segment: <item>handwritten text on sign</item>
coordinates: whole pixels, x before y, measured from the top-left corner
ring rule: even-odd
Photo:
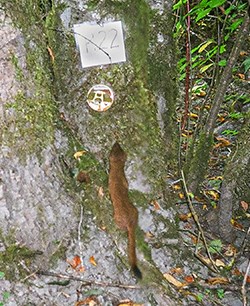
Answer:
[[[109,64],[126,61],[123,33],[122,30],[122,25],[120,21],[111,22],[100,25],[86,23],[74,25],[75,38],[80,50],[81,59],[82,67],[84,68],[93,66]]]

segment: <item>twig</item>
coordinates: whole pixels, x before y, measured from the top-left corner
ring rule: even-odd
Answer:
[[[34,272],[33,272],[25,277],[26,278],[22,279],[22,282],[24,282],[28,279],[32,277],[38,278],[37,277],[37,275],[36,275],[38,271],[38,270]]]
[[[188,203],[189,208],[193,218],[200,232],[208,257],[212,265],[213,266],[207,265],[207,263],[202,260],[202,262],[208,266],[213,272],[218,272],[218,269],[215,264],[213,260],[209,251],[205,236],[202,228],[199,222],[198,216],[195,211],[190,198],[186,184],[185,178],[183,170],[181,170],[181,175],[183,183],[184,189]],[[200,259],[201,259],[196,252],[195,255]]]
[[[72,30],[63,30],[52,28],[48,28],[48,30],[57,31],[55,32],[64,33],[71,33],[75,35],[77,35],[83,38],[94,46],[102,52],[109,58],[111,64],[112,62],[111,56],[104,50],[104,49],[99,46],[93,41],[85,36]]]
[[[250,271],[250,260],[249,258],[247,268],[245,273],[241,289],[241,291],[243,299],[243,306],[247,306],[246,288],[246,284],[248,275]]]
[[[220,283],[212,285],[214,284],[205,283],[204,281],[198,281],[200,282],[195,282],[191,283],[186,287],[189,288],[200,288],[213,290],[222,289],[226,291],[236,292],[238,293],[240,289],[240,285],[234,284],[226,284]],[[249,288],[248,291],[250,290]]]
[[[187,0],[186,7],[187,21],[186,40],[186,68],[185,87],[185,104],[184,113],[182,117],[181,127],[181,131],[182,133],[185,129],[188,118],[190,99],[190,79],[191,79],[190,75],[191,65],[192,65],[191,61],[192,61],[190,49],[191,49],[190,30],[191,22],[191,18],[189,14],[190,10],[190,5],[189,0]]]
[[[82,265],[83,263],[83,251],[81,239],[81,229],[83,218],[83,207],[81,204],[80,218],[78,226],[78,239],[79,249],[81,261]]]
[[[247,13],[246,13],[242,24],[240,28],[233,47],[230,54],[225,67],[221,76],[221,80],[219,85],[216,91],[212,106],[208,116],[207,121],[205,125],[205,132],[207,136],[213,133],[219,111],[225,94],[232,76],[232,69],[236,62],[241,49],[242,42],[244,41],[244,37],[248,34],[249,22],[249,18]]]
[[[244,252],[244,248],[245,249],[247,241],[248,241],[248,237],[250,234],[250,225],[248,229],[248,230],[244,238],[242,245],[241,244],[240,254],[241,256]]]
[[[99,282],[87,280],[82,279],[84,278],[69,275],[63,274],[60,273],[60,274],[48,271],[38,271],[34,273],[41,275],[55,277],[68,280],[72,280],[82,282],[82,286],[90,286],[92,285],[106,287],[114,287],[128,289],[140,289],[140,287],[135,285],[128,285],[116,283]]]

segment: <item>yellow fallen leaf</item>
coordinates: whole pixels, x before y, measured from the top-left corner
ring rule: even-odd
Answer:
[[[54,54],[52,50],[48,45],[47,48],[49,54],[51,58],[52,63],[54,63],[55,59],[55,58]]]
[[[197,114],[190,112],[189,115],[190,119],[191,118],[197,119],[199,116]]]
[[[245,80],[245,75],[241,73],[237,73],[236,76],[238,76],[240,79]]]
[[[230,244],[231,245],[228,245],[224,254],[225,256],[230,257],[235,256],[237,252],[237,250],[234,246]]]
[[[149,231],[145,233],[145,238],[146,238],[150,239],[154,237],[154,235]]]
[[[94,256],[91,256],[89,260],[89,261],[92,265],[97,266],[97,264],[95,260]]]
[[[178,216],[180,220],[184,222],[187,221],[188,221],[188,218],[189,220],[192,216],[192,214],[190,213],[186,214],[179,214],[179,216]]]
[[[173,190],[180,190],[181,188],[182,187],[178,184],[176,184],[172,186]]]
[[[123,300],[119,302],[117,306],[144,306],[144,304],[141,304],[135,303],[132,301],[128,299],[124,300]]]
[[[82,150],[83,151],[78,151],[75,153],[74,154],[74,158],[77,159],[78,159],[86,153],[86,151]]]
[[[207,190],[209,191],[205,191],[206,194],[210,196],[215,200],[218,200],[219,198],[219,193],[217,191],[211,190]]]
[[[245,51],[241,51],[240,54],[240,56],[245,56],[249,54]]]
[[[178,195],[180,199],[184,199],[185,197],[183,193],[179,193]]]
[[[215,277],[213,278],[209,278],[207,281],[208,283],[213,285],[220,284],[228,284],[229,282],[229,280],[227,278],[223,277]]]
[[[212,176],[214,177],[209,177],[209,180],[223,180],[223,176]]]
[[[179,275],[184,273],[183,268],[179,267],[175,267],[170,269],[171,275],[174,274],[178,274]]]
[[[99,199],[103,199],[104,195],[105,195],[103,187],[98,187],[98,192],[97,190],[98,197]]]
[[[219,143],[215,145],[215,147],[222,146],[222,147],[226,147],[231,145],[231,142],[229,140],[222,137],[216,137],[216,139]]]
[[[225,267],[226,266],[224,262],[222,260],[218,259],[215,260],[215,265],[218,267]]]
[[[186,285],[186,284],[179,281],[170,274],[169,273],[166,273],[162,275],[166,278],[167,281],[173,285],[178,288],[180,288]]]
[[[197,96],[202,97],[206,96],[207,93],[203,90],[201,90],[197,93],[196,94]]]

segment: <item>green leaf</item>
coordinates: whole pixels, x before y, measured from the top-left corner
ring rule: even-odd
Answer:
[[[226,0],[212,0],[208,2],[208,5],[212,8],[214,8],[220,6],[226,2]]]
[[[210,253],[214,254],[213,253],[221,252],[222,247],[222,243],[221,240],[218,239],[216,240],[211,241],[209,245],[209,249]]]
[[[194,194],[190,192],[188,192],[188,196],[192,199],[194,199]]]
[[[173,6],[173,10],[177,10],[178,9],[182,6],[188,1],[186,0],[180,0],[175,4]]]
[[[209,40],[206,42],[199,48],[198,53],[200,53],[204,51],[212,42],[213,44],[213,40]]]
[[[220,60],[218,64],[220,67],[225,67],[227,63],[227,60],[223,59],[225,60]]]
[[[211,8],[207,8],[209,9],[201,10],[200,11],[197,15],[196,19],[196,23],[198,21],[207,15],[208,15],[211,10]]]
[[[199,8],[203,8],[207,6],[209,1],[210,0],[203,0],[195,7]]]
[[[4,272],[0,271],[0,279],[4,278],[5,274]]]
[[[243,22],[243,18],[241,18],[237,20],[231,24],[230,28],[232,32],[236,30],[241,23]]]
[[[6,291],[2,293],[3,300],[5,301],[10,297],[10,293]]]
[[[237,130],[236,130],[227,129],[223,131],[222,133],[223,135],[227,135],[230,136],[228,135],[235,136],[239,133]]]
[[[224,289],[217,289],[217,295],[219,299],[223,299],[225,295]]]
[[[225,15],[228,15],[234,8],[235,10],[235,6],[234,5],[230,5],[225,11]]]
[[[248,58],[243,62],[244,70],[245,68],[244,72],[246,73],[250,68],[250,58]]]
[[[196,298],[199,303],[200,302],[203,300],[203,294],[199,293],[196,295]]]
[[[243,114],[239,112],[234,112],[236,113],[231,113],[229,114],[229,118],[236,119],[236,120],[244,118],[244,115]]]
[[[220,48],[219,53],[220,51],[220,54],[224,53],[226,50],[226,45],[221,45]]]
[[[214,63],[210,63],[210,64],[203,66],[200,70],[201,73],[203,73],[212,66],[214,65]]]

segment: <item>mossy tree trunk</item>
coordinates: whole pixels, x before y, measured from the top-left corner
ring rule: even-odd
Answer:
[[[241,201],[245,201],[246,203],[250,203],[250,157],[249,153],[250,141],[250,127],[249,129],[250,120],[249,118],[250,114],[248,114],[248,118],[245,122],[240,134],[235,151],[232,158],[227,165],[223,182],[222,184],[220,202],[219,200],[218,215],[219,233],[222,239],[228,242],[232,243],[235,238],[235,234],[234,229],[231,222],[233,216],[233,212],[237,210],[241,209]]]
[[[174,114],[176,98],[174,48],[172,33],[171,1],[162,7],[164,14],[144,1],[86,1],[82,10],[82,2],[74,1],[65,3],[51,0],[11,1],[0,0],[0,5],[11,19],[15,27],[19,29],[20,44],[25,48],[20,57],[13,50],[12,59],[20,88],[11,97],[1,102],[1,135],[0,181],[1,233],[0,238],[4,246],[4,258],[8,258],[8,251],[13,250],[10,246],[23,245],[32,250],[39,250],[33,256],[42,254],[32,268],[48,268],[56,262],[58,270],[67,269],[65,254],[84,254],[86,266],[91,255],[99,256],[99,264],[85,271],[85,277],[91,277],[95,274],[115,280],[123,269],[128,275],[126,266],[119,261],[119,257],[115,255],[114,244],[111,236],[119,234],[113,229],[112,216],[112,207],[107,188],[108,154],[116,137],[128,154],[133,173],[127,178],[132,182],[139,172],[144,181],[140,182],[139,190],[131,191],[131,196],[135,204],[142,213],[149,212],[148,206],[150,201],[163,194],[168,169],[175,167],[175,141]],[[71,25],[85,21],[95,21],[98,14],[104,21],[121,19],[125,24],[128,59],[127,63],[81,70]],[[116,100],[114,104],[106,113],[95,113],[88,108],[86,98],[88,91],[93,85],[103,83],[110,85],[115,92]],[[133,292],[139,300],[146,299],[150,295],[162,305],[173,305],[165,293],[152,286],[141,292]],[[173,237],[178,237],[174,220],[165,217],[162,227],[175,244]],[[19,256],[13,264],[4,263],[0,267],[1,271],[10,272],[6,267],[19,266]],[[86,183],[77,181],[77,176],[83,170],[90,179]],[[87,152],[77,159],[73,156],[77,151]],[[141,234],[143,247],[150,254],[151,250],[144,241]],[[24,300],[28,293],[24,284],[22,288]],[[141,190],[146,184],[150,186],[149,193]],[[140,225],[146,232],[148,220]],[[173,200],[169,198],[165,210],[170,206]],[[67,23],[63,18],[62,14],[71,20]],[[156,222],[163,222],[155,216]],[[162,258],[167,258],[163,250]],[[18,277],[18,273],[14,273],[13,278]],[[155,260],[162,260],[159,255]],[[153,273],[148,273],[150,280]],[[103,250],[99,247],[103,242]],[[143,250],[140,258],[144,258]]]

